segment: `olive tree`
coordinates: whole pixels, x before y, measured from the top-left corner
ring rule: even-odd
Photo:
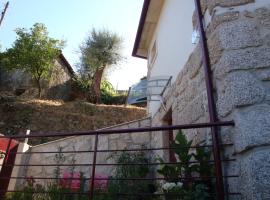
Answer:
[[[99,31],[92,29],[88,37],[83,42],[80,47],[80,53],[81,53],[79,69],[80,73],[89,80],[91,84],[90,91],[93,103],[100,103],[101,97],[101,83],[104,72],[106,68],[115,65],[120,62],[124,58],[121,54],[122,46],[122,39],[116,34],[104,29]]]

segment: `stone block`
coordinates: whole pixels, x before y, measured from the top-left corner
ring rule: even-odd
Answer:
[[[256,70],[256,75],[260,80],[265,81],[270,81],[270,67],[268,68]]]
[[[133,133],[124,133],[126,134],[121,134],[119,140],[125,141],[126,142],[130,142],[131,140],[131,134]]]
[[[269,33],[267,34],[266,34],[263,40],[266,44],[268,46],[270,46],[270,33]]]
[[[183,75],[183,73],[184,72],[180,71],[177,76],[175,83],[176,85],[180,85],[182,81]]]
[[[207,5],[210,11],[210,13],[212,13],[214,8],[218,6],[223,7],[229,7],[238,6],[246,4],[255,2],[255,0],[208,0],[207,3]]]
[[[266,146],[266,148],[257,149],[250,153],[245,157],[241,160],[241,165],[240,170],[241,168],[240,177],[240,191],[242,195],[242,199],[249,200],[266,200],[270,199],[270,172],[270,148]]]
[[[226,12],[218,15],[214,15],[210,25],[209,30],[210,33],[214,31],[219,25],[225,22],[228,22],[233,21],[239,19],[239,11],[228,11],[230,12]]]
[[[77,148],[79,151],[88,150],[92,150],[94,145],[94,137],[92,136],[86,136],[82,137],[79,139],[77,145],[75,142],[72,144],[76,144]]]
[[[197,75],[202,64],[202,56],[200,44],[198,44],[192,54],[191,57],[190,56],[188,63],[189,61],[189,66],[188,70],[189,78],[192,78],[196,76]]]
[[[186,90],[180,95],[179,96],[177,99],[177,108],[178,112],[181,112],[188,104],[190,99],[191,100],[192,98],[191,93],[189,93],[190,90],[188,89]]]
[[[240,172],[240,164],[239,159],[236,158],[236,161],[230,162],[224,162],[223,165],[223,174],[226,176],[230,176],[235,175],[239,176]],[[240,191],[239,179],[238,177],[236,178],[227,178],[226,180],[228,187],[228,191],[231,193],[239,193]],[[229,157],[232,159],[235,157]],[[238,197],[239,199],[239,196],[235,196]],[[231,200],[231,198],[229,199]]]
[[[235,151],[237,152],[241,152],[250,148],[262,145],[270,145],[270,105],[264,104],[262,105],[258,105],[239,110],[235,113],[234,118],[236,124],[235,127],[234,141],[235,143]]]
[[[174,108],[173,110],[172,108],[172,122],[175,126],[175,124],[179,124],[178,121],[178,113],[179,113],[177,109],[178,108]]]
[[[167,111],[171,108],[173,103],[175,99],[171,97],[175,96],[174,95],[174,93],[176,86],[177,85],[173,84],[172,85],[169,89],[165,90],[165,92],[163,96],[164,98],[164,104],[166,108]]]
[[[118,134],[111,134],[107,136],[111,139],[119,139],[120,135]]]
[[[116,150],[118,145],[117,142],[117,140],[110,140],[109,143],[109,150]]]
[[[183,91],[183,93],[178,96],[176,100],[177,104],[177,110],[180,112],[194,99],[201,94],[204,89],[205,89],[205,85],[203,84],[201,79],[196,77],[196,80],[194,77],[193,81],[191,81],[187,88]]]
[[[244,16],[248,18],[255,18],[256,17],[254,12],[249,11],[245,10],[243,13]]]
[[[218,32],[214,32],[210,37],[208,40],[209,55],[210,57],[211,64],[214,68],[214,64],[216,64],[218,62],[222,55],[223,49],[220,42],[218,34]]]
[[[178,114],[178,118],[177,120],[178,124],[185,124],[192,123],[199,119],[201,117],[205,115],[207,111],[207,98],[206,93],[203,93],[192,101]]]
[[[154,131],[156,132],[151,132],[151,147],[156,148],[158,148],[163,147],[163,143],[164,135],[162,131]],[[155,153],[157,153],[156,150]]]
[[[267,102],[270,106],[270,82],[266,82],[268,83],[268,87],[266,89],[266,99],[265,97],[266,100],[266,104]]]
[[[263,44],[263,43],[260,37],[259,30],[255,22],[251,20],[235,20],[237,21],[227,22],[229,23],[224,23],[216,29],[216,31],[213,38],[209,40],[209,45],[210,50],[212,50],[210,47],[218,47],[213,49],[215,52],[215,49],[224,49],[228,50],[233,49],[238,49],[250,47],[259,46]]]
[[[98,147],[99,150],[106,150],[110,147],[108,147],[109,135],[105,135],[107,136],[99,136]],[[85,145],[87,144],[83,145],[83,146],[87,146]]]
[[[223,54],[220,60],[215,68],[215,75],[222,77],[227,73],[232,71],[235,70],[243,70],[250,69],[263,68],[270,67],[270,48],[264,48],[251,48],[238,50],[228,51]]]
[[[185,91],[185,90],[188,86],[189,81],[189,77],[188,76],[184,76],[181,78],[181,82],[178,82],[180,83],[176,85],[176,88],[174,92],[174,96],[178,97],[176,96],[178,96]]]
[[[144,132],[146,133],[133,133],[131,134],[132,142],[132,143],[137,144],[141,144],[141,145],[145,144],[149,144],[150,140],[150,136],[148,132]]]
[[[118,140],[117,143],[117,149],[119,150],[123,150],[127,148],[128,148],[128,143],[126,141],[122,140]]]
[[[262,26],[268,29],[270,29],[270,9],[269,9],[265,7],[261,8],[255,10],[256,16]]]
[[[224,117],[228,115],[234,108],[244,106],[251,105],[257,103],[259,103],[263,101],[265,95],[265,91],[259,81],[255,79],[253,75],[247,72],[238,71],[236,72],[231,73],[225,78],[223,87],[218,90],[217,108],[219,116]]]
[[[207,4],[208,0],[200,0],[202,11],[203,14],[205,12],[207,8]]]

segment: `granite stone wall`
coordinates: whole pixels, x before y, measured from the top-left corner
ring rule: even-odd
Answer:
[[[239,179],[233,179],[228,182],[229,187],[228,190],[232,192],[239,191],[242,193],[242,199],[270,199],[270,167],[269,163],[270,157],[270,82],[270,48],[269,44],[270,24],[270,2],[266,0],[264,6],[257,6],[261,1],[257,1],[253,4],[244,4],[251,2],[242,1],[242,9],[237,10],[237,6],[235,13],[238,17],[229,17],[226,22],[220,23],[214,30],[209,39],[209,46],[215,46],[219,49],[216,61],[212,64],[215,84],[217,104],[217,108],[220,120],[234,120],[237,125],[233,128],[223,128],[221,131],[222,138],[232,142],[234,146],[226,149],[225,153],[226,157],[236,158],[237,162],[228,164],[224,170],[227,174],[236,174],[240,175]],[[226,9],[219,12],[221,16],[226,14]]]
[[[206,30],[211,61],[216,105],[219,121],[234,120],[236,125],[232,127],[222,128],[219,133],[223,143],[233,143],[234,145],[225,148],[222,152],[223,159],[236,159],[236,161],[223,164],[224,175],[239,175],[239,178],[230,178],[225,181],[226,191],[232,193],[240,192],[242,196],[229,196],[229,199],[262,200],[270,199],[270,113],[270,1],[266,0],[201,0],[205,17]],[[172,109],[173,124],[184,124],[205,122],[209,121],[206,90],[200,48],[197,46],[184,67],[180,72],[176,81],[165,93],[165,110],[161,107],[152,120],[152,125],[160,125],[164,123],[164,116]],[[207,144],[211,143],[210,129],[200,129],[184,131],[189,139],[193,139],[196,144]],[[152,135],[152,145],[162,145],[164,133]],[[196,26],[196,17],[193,17],[194,28]]]

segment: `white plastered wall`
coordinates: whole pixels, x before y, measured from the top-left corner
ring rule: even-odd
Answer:
[[[148,78],[159,76],[172,76],[172,82],[174,82],[178,74],[187,61],[189,56],[193,50],[195,46],[191,41],[193,29],[192,21],[192,17],[195,7],[194,2],[189,0],[166,0],[164,4],[156,30],[149,49],[150,52],[155,41],[157,46],[157,55],[154,62],[152,63],[151,70],[148,74]],[[148,104],[148,112],[153,116],[160,107],[160,102],[156,101],[150,101]]]

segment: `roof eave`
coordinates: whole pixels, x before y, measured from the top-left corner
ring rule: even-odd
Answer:
[[[73,75],[74,77],[75,73],[72,67],[63,54],[61,50],[60,56],[59,56],[62,61],[63,61],[69,72],[72,77]]]
[[[148,59],[147,58],[146,56],[142,56],[137,54],[139,46],[141,39],[144,26],[147,14],[151,0],[144,0],[144,2],[139,23],[139,25],[138,27],[136,36],[132,53],[132,56],[144,59]]]

